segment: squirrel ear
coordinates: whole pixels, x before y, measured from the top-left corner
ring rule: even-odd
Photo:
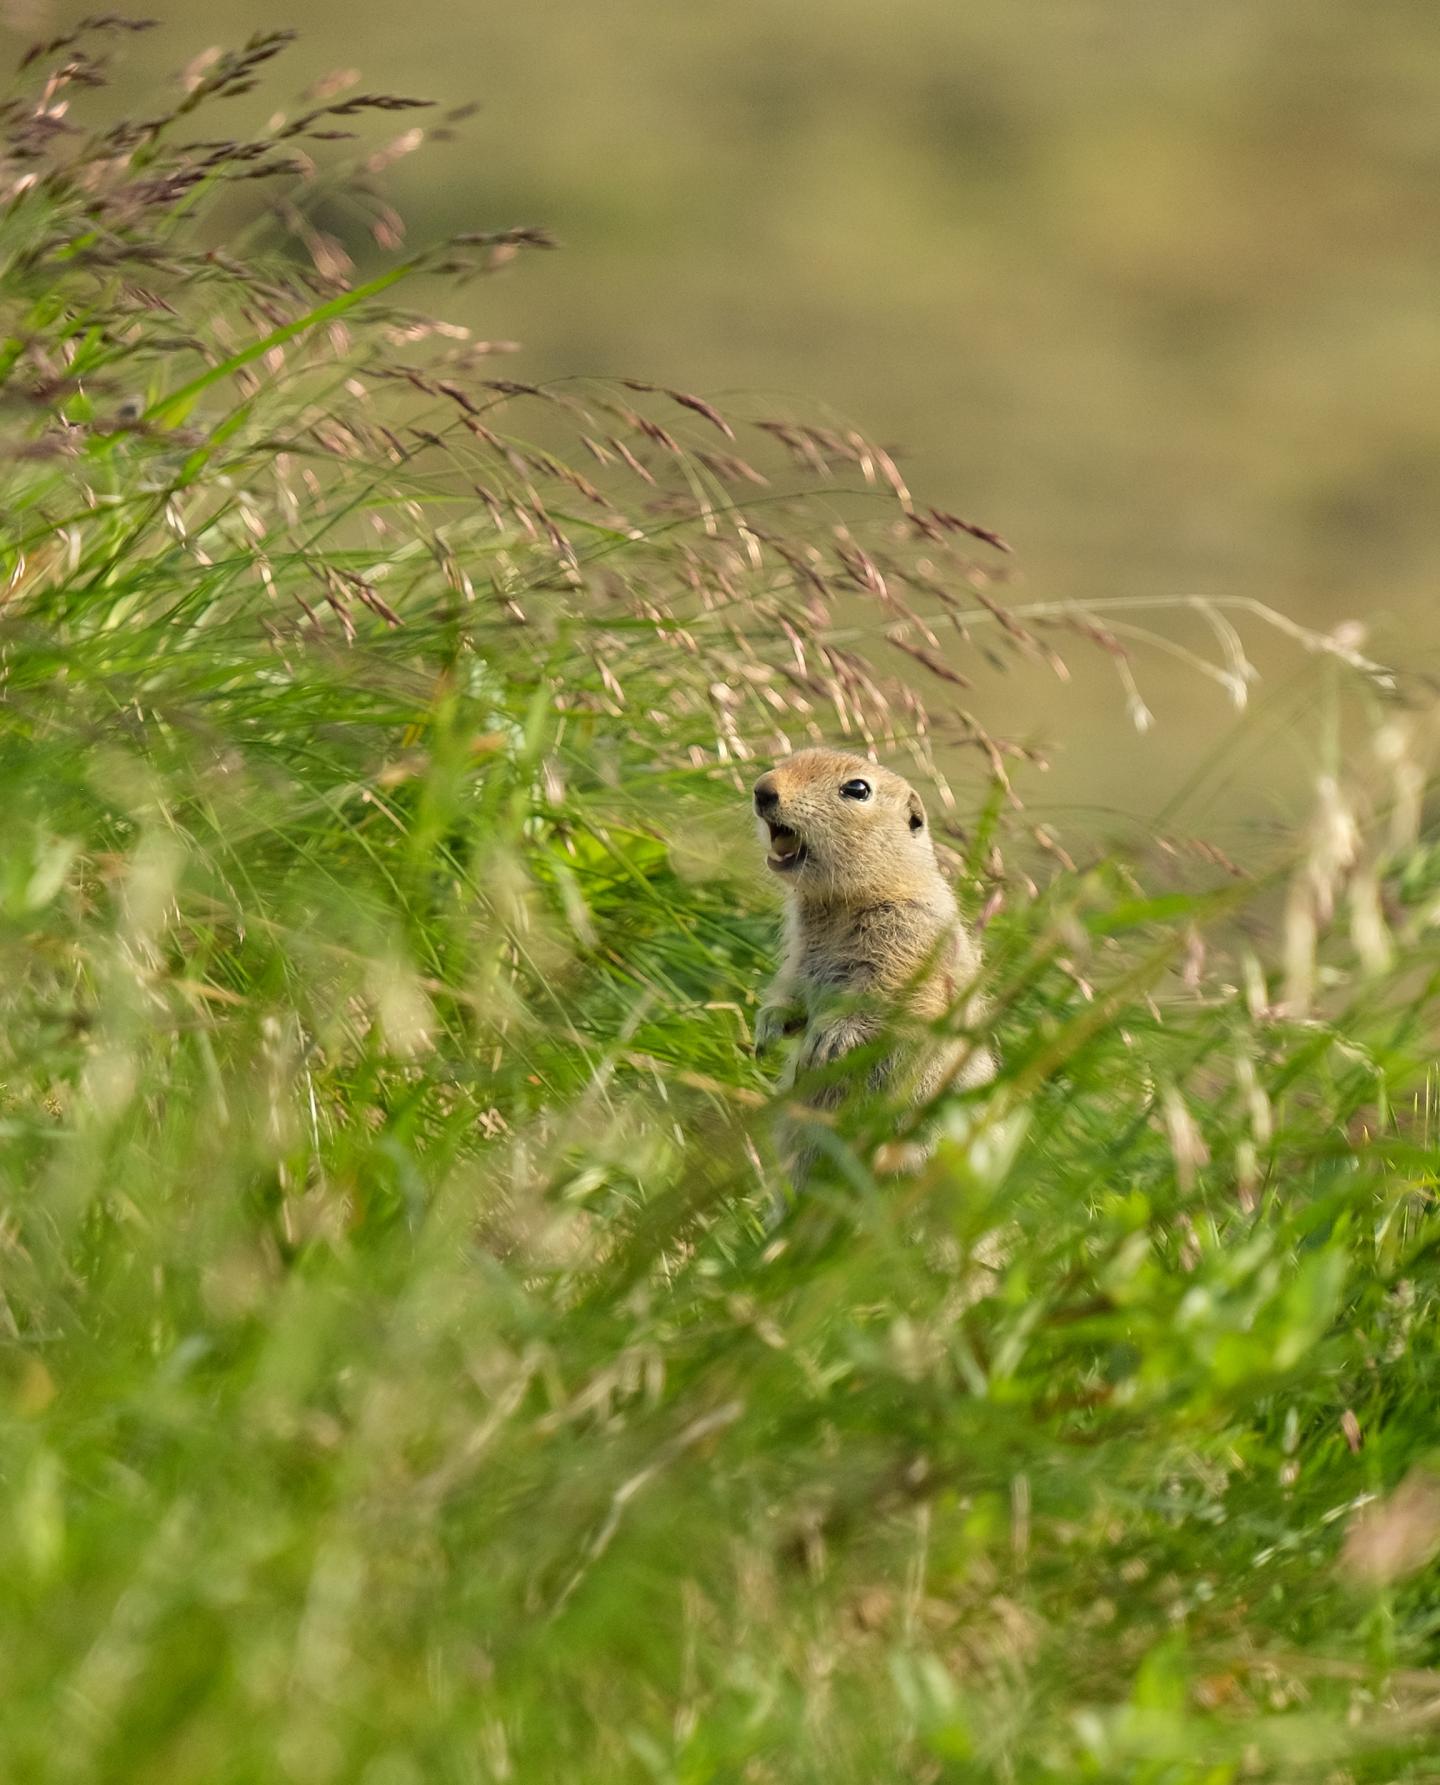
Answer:
[[[908,796],[909,829],[913,832],[917,832],[923,829],[925,824],[925,810],[919,795],[911,789]]]

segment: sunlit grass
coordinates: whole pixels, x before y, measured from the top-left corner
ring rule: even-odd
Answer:
[[[769,1088],[747,1048],[774,919],[747,867],[744,786],[752,756],[822,733],[872,743],[923,772],[937,731],[1001,772],[1012,759],[965,716],[851,653],[829,612],[843,590],[952,672],[974,639],[925,640],[918,596],[967,612],[989,575],[958,520],[922,508],[861,436],[787,420],[742,442],[690,392],[507,387],[471,349],[337,274],[333,258],[215,259],[186,196],[280,152],[231,144],[195,183],[181,115],[51,150],[33,107],[18,110],[0,242],[9,381],[0,721],[0,1246],[2,1775],[24,1780],[712,1780],[1424,1778],[1433,1752],[1435,1487],[1434,845],[1424,828],[1421,724],[1391,714],[1352,778],[1322,780],[1315,827],[1244,878],[1200,854],[1149,888],[1136,864],[1071,862],[1052,845],[1036,885],[1003,792],[950,830],[985,929],[1001,1067],[995,1086],[930,1111],[947,1136],[922,1176],[878,1182],[868,1161],[894,1115],[857,1114],[805,1202],[778,1218]],[[473,271],[544,238],[519,229],[416,257]],[[529,404],[569,427],[574,455],[506,431]],[[1017,659],[1035,641],[985,607]],[[269,39],[215,72],[246,81]]]

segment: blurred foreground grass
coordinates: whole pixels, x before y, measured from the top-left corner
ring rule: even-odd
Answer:
[[[475,346],[398,307],[409,270],[471,276],[545,241],[526,229],[469,238],[402,261],[384,202],[360,180],[389,269],[361,288],[312,219],[296,150],[393,101],[329,92],[252,144],[218,139],[213,102],[261,77],[278,37],[200,70],[183,101],[71,138],[59,101],[100,77],[90,39],[50,47],[9,112],[0,262],[5,328],[0,1107],[1,1777],[31,1780],[552,1780],[1415,1779],[1434,1776],[1438,1690],[1434,1013],[1440,856],[1424,822],[1424,716],[1376,706],[1372,740],[1321,781],[1315,826],[1246,877],[1199,850],[1151,868],[1049,855],[1038,884],[1006,782],[1017,757],[965,712],[955,665],[979,647],[1040,659],[1055,645],[998,606],[991,543],[912,499],[894,465],[860,435],[773,416],[744,431],[687,391],[507,385]],[[748,760],[824,732],[927,764],[935,742],[971,750],[997,791],[951,838],[987,927],[1003,1071],[995,1087],[937,1111],[948,1137],[922,1178],[877,1184],[864,1127],[837,1135],[832,1174],[773,1227],[768,1091],[745,1046],[772,922],[741,862]],[[272,178],[294,252],[204,247],[203,209],[231,180]],[[930,700],[835,639],[832,602],[869,601]],[[1345,642],[1308,639],[1348,681],[1385,691]],[[1118,645],[1076,622],[1080,651]]]

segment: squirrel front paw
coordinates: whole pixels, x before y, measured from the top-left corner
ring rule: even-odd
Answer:
[[[834,1063],[842,1057],[871,1039],[873,1032],[871,1026],[858,1019],[840,1019],[816,1028],[808,1037],[797,1066],[800,1071],[818,1070]]]
[[[774,1004],[761,1007],[756,1017],[754,1029],[754,1054],[760,1059],[781,1040],[798,1032],[804,1025],[804,1015],[799,1006],[787,1004]]]

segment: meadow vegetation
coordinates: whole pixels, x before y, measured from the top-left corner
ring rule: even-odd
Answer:
[[[1440,848],[1426,825],[1428,714],[1347,639],[1303,634],[1336,725],[1311,828],[1252,864],[1174,839],[1145,860],[1101,859],[1025,818],[1025,753],[969,711],[967,680],[995,656],[1049,674],[1062,647],[1129,663],[1122,641],[1080,612],[1007,607],[998,536],[913,494],[887,452],[854,430],[780,413],[737,419],[688,389],[506,380],[487,344],[444,319],[444,290],[549,244],[530,222],[413,250],[384,196],[373,122],[414,100],[322,89],[252,139],[225,136],[226,103],[266,78],[284,33],[192,66],[179,92],[126,123],[105,116],[103,57],[128,27],[105,21],[37,49],[0,114],[4,537],[0,539],[0,1607],[0,1777],[34,1781],[612,1781],[1393,1780],[1435,1777],[1440,1723],[1434,1072]],[[750,1023],[773,950],[774,905],[751,865],[745,793],[757,760],[820,737],[874,750],[929,783],[959,881],[985,934],[1001,1074],[929,1112],[946,1137],[919,1176],[877,1180],[869,1162],[894,1112],[858,1111],[801,1205],[775,1219],[774,1090],[749,1055]],[[372,225],[379,260],[361,274],[315,216],[337,191]],[[251,239],[221,227],[233,182],[264,179],[273,204]],[[838,602],[874,612],[885,643],[863,658],[834,623]],[[1241,635],[1214,610],[1226,675],[1248,686]],[[976,768],[959,793],[937,775],[936,740]]]

